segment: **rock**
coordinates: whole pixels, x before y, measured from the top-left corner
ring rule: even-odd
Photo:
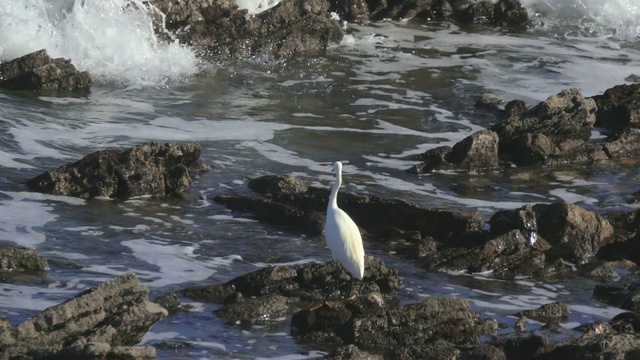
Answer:
[[[452,149],[445,157],[448,163],[453,164],[453,168],[457,169],[474,170],[484,170],[498,167],[499,162],[498,155],[498,137],[496,133],[490,130],[481,130],[471,135],[454,145]]]
[[[640,358],[640,334],[597,334],[592,336],[586,336],[564,343],[559,344],[551,351],[540,356],[539,359],[555,359],[572,360],[595,359],[631,359]]]
[[[492,335],[498,330],[497,322],[493,319],[481,319],[479,314],[471,312],[467,301],[459,298],[427,299],[421,303],[407,305],[399,308],[386,306],[366,297],[360,297],[353,301],[324,305],[314,309],[303,309],[292,316],[292,335],[304,338],[338,338],[344,343],[367,347],[409,346],[426,344],[437,339],[444,339],[455,344],[479,344],[479,335]]]
[[[399,347],[394,350],[390,358],[394,359],[403,360],[421,359],[430,360],[450,359],[455,360],[478,359],[487,360],[506,360],[504,352],[500,349],[492,345],[488,344],[460,345],[455,345],[446,341],[439,340],[426,345],[408,346]]]
[[[553,302],[541,306],[534,310],[528,310],[517,313],[515,316],[525,316],[532,319],[543,322],[556,321],[566,321],[570,313],[570,311],[567,305],[563,303],[559,302]]]
[[[601,302],[624,309],[636,312],[640,312],[640,287],[638,283],[627,284],[623,283],[624,284],[596,284],[594,288],[593,295],[594,299]]]
[[[531,205],[526,205],[521,208],[513,210],[499,210],[489,219],[490,229],[489,233],[491,237],[502,235],[512,230],[519,230],[526,234],[530,234],[537,233],[538,229],[536,215]],[[529,242],[533,245],[533,241]],[[531,239],[534,239],[530,236]]]
[[[640,333],[640,314],[633,312],[625,312],[617,315],[610,320],[611,328],[619,333]]]
[[[190,288],[182,290],[182,294],[193,299],[202,301],[219,302],[230,296],[238,296],[233,293],[240,293],[242,298],[261,297],[261,296],[277,294],[288,298],[295,297],[312,302],[321,300],[325,296],[328,289],[335,285],[334,297],[347,297],[353,294],[358,295],[368,291],[377,291],[387,295],[395,294],[400,288],[401,283],[396,270],[387,268],[383,262],[377,258],[366,256],[365,261],[365,274],[362,281],[355,281],[352,285],[350,275],[343,271],[336,275],[336,266],[332,263],[306,265],[296,269],[289,266],[280,266],[268,267],[251,272],[233,279],[224,284],[202,287]],[[240,302],[234,299],[231,304]]]
[[[605,262],[600,261],[596,259],[582,265],[579,270],[580,274],[584,277],[595,279],[606,280],[611,280],[617,276],[611,265]]]
[[[341,193],[338,199],[339,206],[351,216],[362,231],[382,237],[395,229],[419,232],[422,238],[430,237],[449,246],[455,246],[457,241],[466,246],[475,246],[482,235],[483,220],[478,212],[465,213],[456,210],[424,208],[401,200],[388,200],[377,197]],[[320,234],[324,226],[324,215],[329,195],[329,190],[312,187],[305,188],[297,182],[287,185],[294,178],[268,176],[249,181],[250,187],[271,200],[249,197],[218,195],[213,200],[233,207],[237,211],[250,211],[260,215],[260,219],[281,225],[299,226],[315,234]],[[294,189],[290,193],[284,189]]]
[[[472,249],[458,248],[451,248],[426,255],[420,262],[420,266],[432,271],[465,271],[471,273],[492,271],[494,277],[502,279],[510,279],[521,277],[540,276],[546,272],[545,256],[541,249],[536,247],[546,243],[539,241],[531,246],[527,237],[520,230],[512,230]]]
[[[369,7],[368,2],[364,0],[333,0],[335,1],[330,1],[331,5],[330,11],[335,12],[344,20],[350,22],[361,23],[365,23],[369,21],[371,14]]]
[[[97,151],[72,164],[65,165],[49,171],[27,181],[28,185],[38,191],[58,195],[74,196],[87,198],[106,197],[124,199],[135,196],[150,195],[177,195],[187,190],[191,183],[193,176],[210,169],[199,160],[201,150],[199,143],[187,143],[183,144],[171,143],[163,145],[152,143],[146,143],[123,150],[114,149]]]
[[[595,213],[574,204],[555,203],[550,205],[540,204],[533,206],[536,216],[540,235],[552,245],[557,256],[561,256],[570,261],[580,264],[586,263],[603,246],[613,241],[613,229],[607,220]]]
[[[0,249],[0,271],[5,272],[11,272],[15,271],[22,272],[43,272],[49,269],[49,267],[47,259],[41,256],[35,251],[31,249],[10,247],[11,248],[4,248]]]
[[[222,1],[194,0],[183,1],[176,4],[170,0],[153,0],[154,5],[166,15],[166,28],[181,41],[212,55],[236,57],[250,57],[260,55],[272,56],[276,58],[284,58],[307,53],[315,54],[324,52],[329,45],[340,42],[344,33],[338,22],[331,19],[329,12],[329,2],[322,0],[284,0],[277,6],[265,12],[249,17],[245,16],[246,11],[238,10],[235,1],[227,0]],[[157,30],[162,27],[157,25]]]
[[[172,313],[180,309],[181,305],[180,301],[177,296],[173,291],[169,293],[165,294],[154,299],[154,302],[160,305],[170,313]]]
[[[604,321],[595,321],[575,327],[573,330],[581,332],[585,336],[590,336],[598,334],[613,333],[614,331],[613,327],[608,323]]]
[[[620,135],[613,138],[613,140],[608,143],[602,145],[604,151],[608,157],[615,158],[633,156],[640,154],[640,129],[632,128],[622,132]]]
[[[287,298],[276,294],[270,294],[255,298],[243,299],[234,303],[228,304],[214,311],[217,316],[229,322],[236,323],[253,324],[284,317],[287,313],[289,309],[287,305]]]
[[[594,101],[588,98],[584,98],[577,89],[568,89],[550,97],[536,106],[527,111],[516,116],[508,116],[501,122],[490,128],[499,135],[499,150],[501,158],[509,158],[517,164],[531,165],[531,154],[527,153],[521,156],[518,152],[520,142],[530,135],[532,144],[537,144],[544,150],[551,146],[546,142],[550,142],[555,146],[560,148],[565,144],[572,141],[577,141],[571,148],[589,140],[595,120],[595,113],[597,109]],[[547,138],[539,138],[535,141],[535,136],[543,135]]]
[[[63,303],[46,309],[39,314],[13,328],[4,330],[0,335],[1,358],[40,359],[44,358],[141,359],[155,359],[155,349],[151,347],[132,347],[143,339],[142,338],[152,325],[167,315],[167,311],[160,306],[148,300],[148,288],[139,284],[135,274],[127,273],[92,288]]]
[[[385,358],[381,355],[377,355],[365,352],[354,345],[349,345],[345,346],[342,346],[335,349],[329,354],[323,360],[382,360]]]
[[[621,134],[631,128],[635,129],[640,128],[640,84],[626,84],[615,86],[607,90],[601,95],[597,95],[592,97],[597,106],[596,119],[595,126],[602,127],[607,129],[615,134]]]
[[[532,335],[534,336],[512,338],[498,341],[493,341],[494,345],[502,347],[507,358],[508,359],[530,360],[537,359],[539,355],[543,354],[549,350],[549,345],[547,339],[537,335]]]
[[[63,58],[51,59],[45,49],[43,49],[13,60],[0,64],[0,87],[18,90],[58,90],[69,91],[78,89],[87,88],[91,85],[92,81],[88,72],[79,72],[71,63],[71,61]]]

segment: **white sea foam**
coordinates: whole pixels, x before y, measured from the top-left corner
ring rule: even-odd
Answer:
[[[88,71],[99,80],[143,84],[160,84],[170,78],[177,78],[190,75],[198,71],[198,61],[193,51],[186,47],[176,43],[166,44],[159,41],[155,36],[151,20],[152,9],[148,8],[142,0],[113,0],[93,1],[71,0],[0,0],[0,60],[6,61],[40,49],[46,49],[51,57],[68,57],[77,68]]]

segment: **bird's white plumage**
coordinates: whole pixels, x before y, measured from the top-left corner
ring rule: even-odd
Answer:
[[[364,275],[364,252],[362,240],[360,232],[357,226],[347,213],[337,207],[337,194],[342,182],[342,166],[341,162],[337,161],[333,164],[336,177],[331,193],[327,210],[325,228],[325,237],[327,244],[331,251],[334,260],[339,261],[350,273],[354,277],[361,280]]]
[[[240,10],[244,9],[248,9],[247,16],[255,15],[265,11],[279,4],[282,0],[236,0],[236,4]]]

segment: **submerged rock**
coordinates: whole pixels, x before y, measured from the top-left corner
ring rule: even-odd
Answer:
[[[56,358],[75,359],[156,359],[154,347],[135,347],[152,325],[167,315],[166,309],[148,300],[148,287],[140,285],[134,273],[128,273],[103,283],[63,303],[46,309],[32,318],[12,328],[4,328],[0,336],[0,357],[5,358],[36,359]]]
[[[27,181],[27,185],[38,191],[58,195],[74,196],[87,198],[106,197],[124,199],[135,196],[150,195],[178,195],[188,189],[194,176],[210,168],[199,160],[201,150],[199,143],[168,143],[164,145],[153,143],[146,143],[130,148],[121,150],[115,149],[97,151],[72,164],[62,166],[44,173]]]
[[[54,59],[50,58],[46,50],[42,49],[13,60],[0,64],[0,87],[18,90],[65,90],[67,91],[84,88],[88,88],[92,82],[90,75],[86,71],[80,72],[72,65],[70,60],[60,58]]]

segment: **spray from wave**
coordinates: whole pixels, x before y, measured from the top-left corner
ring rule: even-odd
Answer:
[[[552,31],[560,35],[588,37],[614,36],[622,40],[636,40],[640,35],[640,1],[636,0],[521,0],[522,4],[526,7],[537,20],[538,27]]]
[[[47,50],[52,57],[68,57],[78,69],[89,71],[97,81],[131,84],[156,85],[165,83],[168,79],[175,79],[191,75],[198,71],[199,61],[194,52],[187,47],[176,43],[163,43],[156,38],[152,24],[152,10],[141,0],[0,0],[0,60],[6,61],[43,48]]]

